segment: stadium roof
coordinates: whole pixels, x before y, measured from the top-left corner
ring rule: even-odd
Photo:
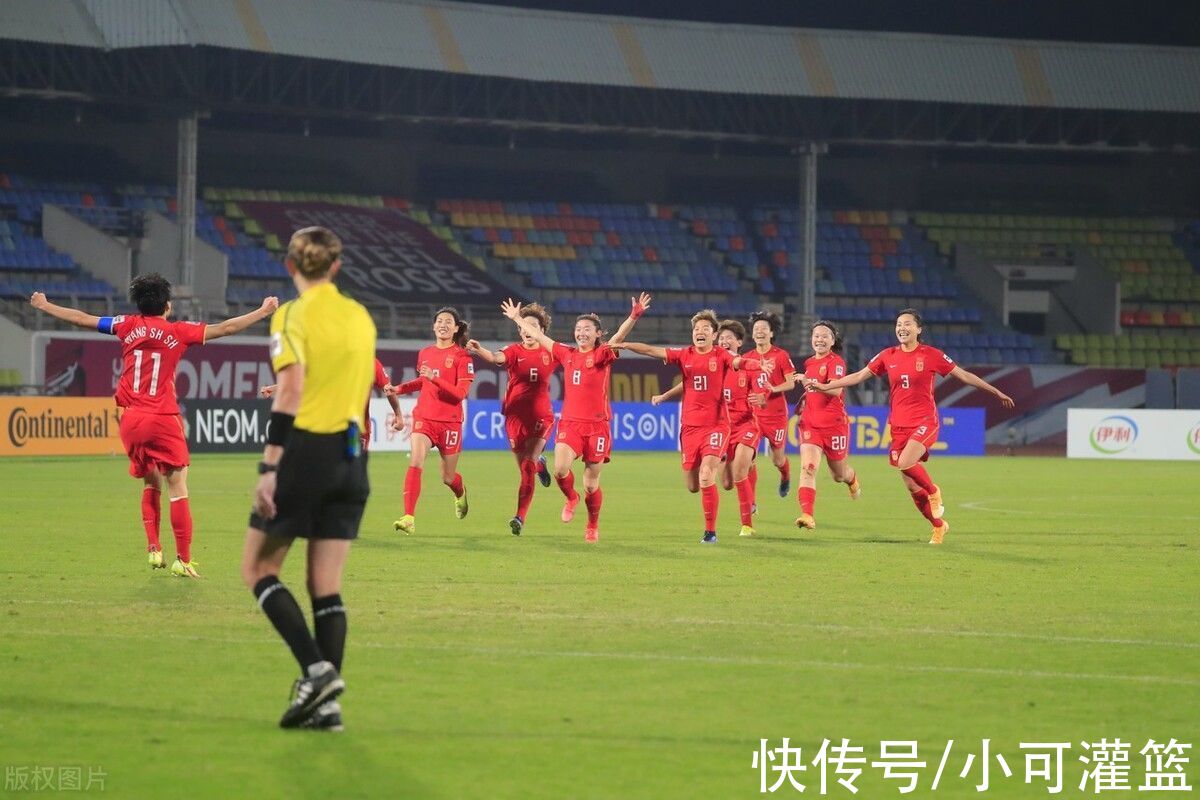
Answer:
[[[793,29],[600,16],[449,3],[384,0],[6,0],[0,4],[0,30],[4,39],[114,50],[166,46],[204,46],[447,73],[554,83],[770,96],[902,101],[1140,112],[1200,113],[1200,49],[1178,47],[1007,40],[920,34]]]

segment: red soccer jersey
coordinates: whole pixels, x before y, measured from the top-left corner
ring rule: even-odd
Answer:
[[[194,344],[204,344],[207,325],[201,322],[170,321],[158,316],[129,315],[101,318],[98,328],[103,333],[109,333],[119,338],[122,351],[123,365],[115,396],[118,406],[156,414],[179,414],[175,383],[176,369],[187,347]]]
[[[754,390],[758,392],[769,392],[770,387],[782,384],[788,376],[796,371],[790,355],[782,348],[772,345],[765,354],[753,351],[748,354],[749,358],[761,360],[762,369],[756,376]],[[754,413],[760,418],[786,418],[789,414],[786,395],[782,393],[774,396],[768,394],[765,407],[754,407]]]
[[[753,410],[748,401],[749,394],[753,386],[754,379],[747,370],[726,370],[723,391],[723,396],[729,415],[731,428],[735,429],[753,422],[754,417]]]
[[[505,366],[508,376],[508,384],[502,406],[502,411],[505,415],[527,420],[543,419],[552,415],[552,409],[549,394],[551,376],[556,365],[550,353],[540,346],[529,350],[520,343],[513,343],[504,348]]]
[[[846,422],[846,411],[843,397],[839,395],[830,395],[816,391],[805,392],[803,415],[803,424],[810,428],[841,428]],[[813,355],[804,361],[804,377],[815,378],[820,384],[844,377],[846,373],[845,360],[839,355],[831,352],[821,359]]]
[[[583,352],[556,342],[552,352],[555,359],[564,366],[564,395],[561,415],[563,420],[586,422],[607,421],[611,416],[608,399],[611,366],[618,356],[617,352],[606,344],[602,344],[590,351]]]
[[[681,424],[685,426],[720,426],[729,424],[729,416],[723,397],[727,373],[733,372],[733,356],[723,348],[716,347],[705,353],[699,353],[693,345],[686,348],[670,348],[666,350],[665,363],[678,365],[683,377],[684,390],[681,413]]]
[[[373,386],[376,389],[382,390],[389,382],[388,377],[381,362],[377,358],[374,365],[375,369]],[[368,424],[371,418],[370,411],[370,405],[372,396],[369,391],[367,399],[367,404],[364,419]]]
[[[418,355],[417,368],[428,366],[433,372],[435,377],[466,392],[474,379],[474,369],[472,357],[465,349],[457,345],[442,349],[434,345],[422,349]],[[463,418],[462,400],[455,397],[434,381],[422,380],[419,396],[412,417],[428,420],[448,422],[461,422]]]
[[[955,368],[955,362],[939,349],[920,343],[912,352],[906,352],[899,346],[890,347],[877,354],[867,366],[876,375],[887,375],[890,386],[890,409],[889,422],[892,427],[907,428],[938,421],[938,415],[933,395],[935,374],[945,376]]]

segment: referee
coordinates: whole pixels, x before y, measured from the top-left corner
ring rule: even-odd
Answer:
[[[340,593],[343,568],[351,542],[356,537],[369,492],[366,459],[358,438],[373,377],[376,329],[365,307],[341,294],[332,282],[340,267],[341,242],[333,232],[320,226],[298,230],[289,242],[286,264],[300,297],[280,307],[272,317],[270,353],[278,381],[243,554],[242,577],[297,660],[303,676],[295,682],[293,699],[279,726],[342,730],[341,709],[336,699],[346,687],[340,673],[347,629],[346,612]],[[315,636],[309,630],[300,606],[278,575],[296,537],[307,539],[307,588],[312,600]]]

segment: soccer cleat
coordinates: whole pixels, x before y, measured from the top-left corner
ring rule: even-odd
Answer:
[[[742,525],[740,531],[739,536],[744,537],[752,537],[757,533],[753,527],[746,525]]]
[[[570,522],[573,518],[575,510],[581,499],[576,493],[573,497],[567,499],[564,505],[561,515],[562,522],[566,523]]]
[[[148,553],[148,560],[149,566],[153,569],[162,569],[166,567],[161,550],[150,550]]]
[[[461,520],[467,516],[469,509],[466,491],[464,487],[462,496],[455,498],[455,513],[457,518]]]
[[[933,527],[931,538],[928,543],[934,545],[939,545],[943,543],[945,535],[949,530],[949,525],[943,519],[943,524],[938,527]]]
[[[200,578],[196,568],[198,565],[195,561],[185,562],[177,558],[172,565],[170,569],[171,574],[178,577],[191,578]]]
[[[550,487],[552,479],[548,468],[546,458],[543,456],[539,456],[537,463],[538,463],[538,476],[543,487]]]
[[[861,487],[857,477],[848,487],[849,495],[852,500],[858,500],[861,496]]]
[[[714,544],[718,542],[717,532],[713,531],[705,531],[701,540],[701,543],[708,544]]]
[[[589,525],[585,529],[585,542],[594,543],[598,541],[599,536],[598,531],[598,527]]]
[[[402,532],[407,535],[415,534],[415,516],[406,514],[398,520],[394,521],[393,525],[395,532]]]
[[[512,535],[517,536],[521,535],[523,528],[523,521],[519,516],[515,516],[510,520],[509,524]]]
[[[317,712],[320,706],[338,697],[345,690],[345,683],[331,663],[326,660],[310,666],[308,677],[297,680],[293,687],[293,699],[279,722],[281,728],[295,728],[306,724]]]
[[[933,493],[929,493],[929,501],[931,513],[934,519],[941,519],[944,512],[944,505],[942,499],[942,495],[939,486],[935,485]]]
[[[300,726],[308,729],[335,732],[340,732],[344,730],[340,705],[335,699],[321,704],[312,716]]]
[[[779,496],[782,498],[787,498],[790,492],[791,480],[790,482],[790,477],[781,479],[778,490]]]
[[[795,521],[797,528],[815,530],[816,526],[815,520],[812,515],[802,513]]]

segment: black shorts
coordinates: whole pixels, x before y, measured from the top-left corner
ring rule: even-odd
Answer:
[[[355,539],[370,491],[367,470],[367,455],[365,451],[353,458],[347,455],[347,433],[319,434],[293,428],[279,466],[275,499],[277,511],[275,518],[266,519],[252,511],[249,526],[271,535],[317,539]]]

